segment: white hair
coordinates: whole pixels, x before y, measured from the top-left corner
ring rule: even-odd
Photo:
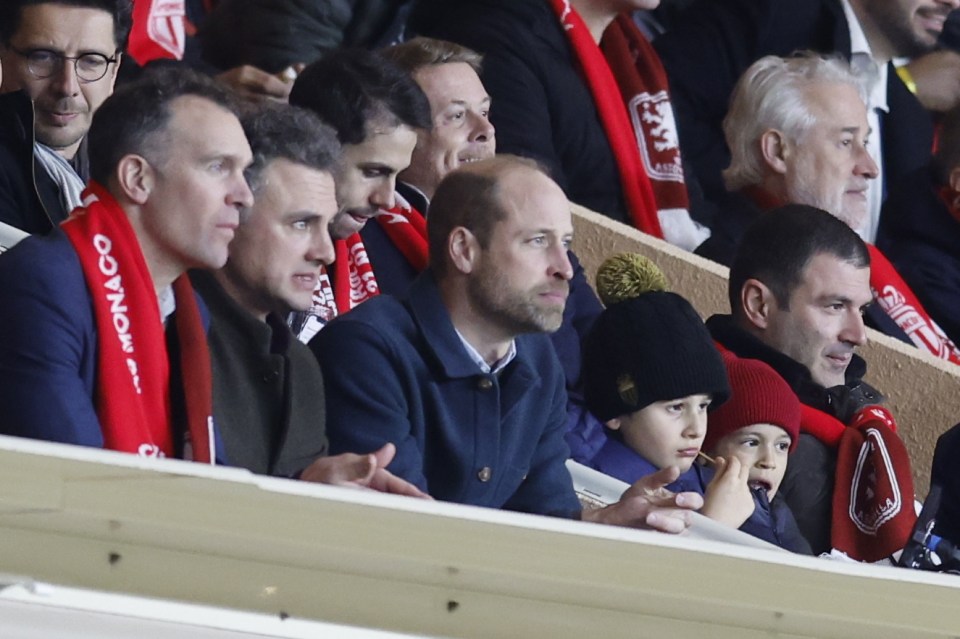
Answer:
[[[731,154],[731,164],[723,173],[726,189],[733,191],[761,183],[766,173],[760,142],[763,133],[772,129],[780,131],[795,142],[800,141],[815,123],[815,118],[809,107],[806,89],[813,84],[825,83],[849,85],[855,87],[862,100],[866,103],[865,89],[846,61],[836,56],[825,57],[805,50],[790,57],[766,56],[758,60],[745,71],[734,88],[729,109],[723,123],[724,136]]]

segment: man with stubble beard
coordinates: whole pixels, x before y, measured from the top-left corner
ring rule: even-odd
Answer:
[[[701,507],[702,499],[690,494],[673,495],[659,489],[678,475],[675,467],[642,480],[627,491],[621,501],[603,509],[581,512],[565,462],[569,453],[563,437],[566,420],[564,376],[545,334],[560,327],[573,270],[566,253],[573,233],[569,204],[558,185],[530,160],[503,155],[454,170],[440,184],[434,196],[427,224],[431,263],[402,299],[382,294],[332,321],[309,345],[321,364],[325,381],[331,451],[369,452],[393,441],[398,451],[388,470],[441,500],[482,506],[678,532],[688,525],[687,509]]]
[[[84,140],[95,112],[113,90],[121,57],[131,25],[131,0],[6,0],[0,7],[0,61],[5,69],[0,98],[0,222],[28,233],[46,233],[66,218],[69,212],[80,203],[80,194],[89,177]]]

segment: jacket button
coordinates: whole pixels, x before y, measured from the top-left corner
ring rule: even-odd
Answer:
[[[275,370],[270,370],[265,372],[263,376],[263,381],[268,383],[276,381],[280,375],[279,371]]]
[[[477,474],[478,479],[482,482],[487,482],[491,479],[492,475],[492,469],[489,467],[483,467]]]
[[[478,389],[483,390],[488,390],[493,387],[493,383],[488,377],[482,377],[478,380],[477,385]]]

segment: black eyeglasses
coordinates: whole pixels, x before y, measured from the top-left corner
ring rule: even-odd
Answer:
[[[110,64],[117,62],[117,56],[111,57],[98,53],[86,53],[74,57],[66,56],[58,52],[42,49],[21,50],[13,47],[8,47],[26,60],[28,72],[37,79],[46,79],[57,73],[66,59],[73,62],[76,75],[81,82],[90,83],[102,79],[106,74]]]

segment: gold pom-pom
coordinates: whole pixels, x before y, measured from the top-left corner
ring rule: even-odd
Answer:
[[[599,268],[596,277],[597,293],[604,305],[608,306],[627,299],[633,298],[650,291],[663,291],[667,289],[666,275],[649,259],[637,253],[620,253],[608,258]]]

